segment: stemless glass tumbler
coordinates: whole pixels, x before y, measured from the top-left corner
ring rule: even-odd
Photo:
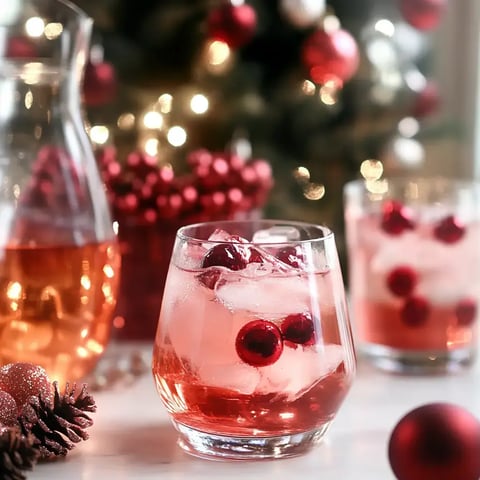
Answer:
[[[373,182],[355,181],[345,186],[345,213],[349,268],[349,281],[354,328],[361,352],[376,365],[384,369],[407,373],[426,373],[454,371],[471,364],[477,352],[478,314],[478,303],[480,299],[480,183],[442,178],[392,178]]]
[[[204,458],[256,459],[292,456],[306,451],[321,439],[337,413],[353,381],[356,363],[338,258],[333,234],[326,227],[286,221],[257,220],[201,223],[180,228],[177,234],[166,283],[153,354],[153,373],[158,392],[179,434],[179,445],[187,452]]]
[[[82,377],[93,368],[108,342],[112,312],[115,305],[119,257],[117,253],[116,240],[103,186],[101,182],[81,114],[80,88],[84,63],[87,55],[92,20],[72,4],[61,0],[16,0],[5,2],[0,19],[0,364],[21,361],[32,362],[44,367],[52,380],[74,381]]]

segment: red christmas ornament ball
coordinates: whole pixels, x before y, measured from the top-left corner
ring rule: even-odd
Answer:
[[[232,48],[237,48],[242,46],[249,42],[255,33],[257,24],[257,18],[255,10],[249,4],[234,5],[227,3],[215,9],[211,12],[208,18],[208,34],[211,39],[220,40],[224,42]]]
[[[438,86],[433,80],[429,80],[425,85],[424,88],[418,91],[415,98],[413,108],[413,116],[417,118],[425,118],[437,112],[441,103],[441,98]]]
[[[13,397],[19,410],[28,401],[30,397],[41,395],[46,399],[52,398],[52,385],[44,368],[34,364],[26,362],[18,362],[5,365],[0,368],[0,390],[7,392]]]
[[[440,22],[447,5],[447,0],[400,0],[399,8],[403,16],[408,23],[419,30],[431,30],[437,27]]]
[[[408,413],[397,423],[390,436],[388,447],[388,454],[390,465],[397,479],[404,480],[478,480],[480,476],[480,422],[475,416],[462,407],[447,403],[433,403],[418,407]]]
[[[351,34],[347,31],[343,29],[337,29],[330,32],[321,29],[316,31],[307,37],[302,46],[301,57],[304,65],[308,71],[311,78],[316,83],[323,84],[332,80],[341,85],[355,74],[359,65],[359,52],[357,43]]]
[[[90,62],[86,65],[83,86],[83,96],[85,104],[92,107],[106,104],[112,101],[116,95],[117,85],[116,73],[114,68],[110,63],[105,62],[94,63]]]

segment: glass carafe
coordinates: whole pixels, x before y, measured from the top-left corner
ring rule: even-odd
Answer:
[[[88,16],[74,5],[64,0],[7,0],[0,10],[0,365],[21,360],[44,366],[52,380],[76,381],[91,371],[104,351],[110,337],[112,314],[116,299],[119,258],[115,234],[105,194],[82,118],[81,99],[81,82],[88,49],[92,22]]]

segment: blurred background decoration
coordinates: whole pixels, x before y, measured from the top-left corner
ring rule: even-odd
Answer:
[[[436,33],[446,14],[447,0],[248,0],[136,0],[76,0],[95,19],[95,33],[84,90],[91,139],[98,148],[101,166],[117,197],[117,214],[147,205],[151,164],[143,158],[127,161],[131,152],[153,158],[162,171],[161,180],[164,184],[182,175],[181,187],[164,187],[154,211],[147,211],[147,221],[162,219],[162,207],[170,217],[184,211],[183,206],[201,202],[208,215],[224,209],[224,213],[265,204],[264,215],[327,223],[341,230],[341,189],[346,180],[362,175],[367,178],[421,168],[425,161],[424,141],[441,135],[458,133],[441,114],[442,97],[433,74],[432,55]],[[243,159],[265,159],[271,167],[275,187],[270,191],[269,179],[259,179],[256,170],[240,176],[228,159],[232,151]],[[197,163],[188,160],[197,149],[225,153],[215,165],[214,156]],[[270,195],[254,202],[245,191],[245,179]],[[113,158],[128,171],[119,182],[119,165],[105,165]],[[205,186],[205,176],[217,175],[217,185]],[[116,151],[102,152],[105,145],[115,145]]]
[[[95,32],[84,82],[84,95],[88,132],[97,152],[97,158],[109,190],[112,207],[125,241],[123,282],[141,274],[140,262],[154,262],[155,252],[170,250],[172,233],[167,243],[149,237],[148,230],[174,231],[178,225],[197,220],[252,215],[326,223],[336,231],[340,254],[344,257],[342,187],[348,180],[359,177],[372,180],[388,175],[422,170],[428,160],[425,145],[448,135],[461,136],[461,127],[442,112],[442,92],[434,74],[435,42],[448,8],[447,0],[135,0],[75,0],[95,21]],[[162,258],[146,282],[150,286],[169,258]],[[123,325],[122,314],[117,319],[118,327]],[[125,287],[131,293],[135,286],[131,283]],[[128,251],[138,256],[127,260]]]

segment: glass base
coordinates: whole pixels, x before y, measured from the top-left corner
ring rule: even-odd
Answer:
[[[194,456],[211,460],[241,460],[246,461],[275,459],[296,456],[303,454],[319,443],[324,436],[331,422],[325,423],[322,427],[303,433],[270,437],[238,437],[208,434],[173,421],[175,427],[179,433],[178,444],[185,452]]]
[[[438,374],[453,373],[461,371],[468,367],[475,361],[476,355],[476,350],[472,347],[447,351],[417,351],[405,350],[372,344],[367,344],[360,347],[360,351],[366,358],[371,363],[376,367],[383,370],[396,373],[407,374]]]

